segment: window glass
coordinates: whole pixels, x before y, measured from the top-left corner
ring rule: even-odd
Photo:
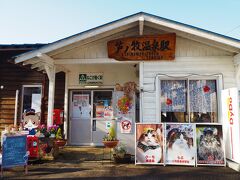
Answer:
[[[23,107],[22,112],[24,112],[28,109],[34,109],[36,113],[39,112],[41,112],[41,101],[42,95],[41,90],[41,86],[37,87],[23,87]]]
[[[188,122],[187,113],[187,81],[185,80],[161,80],[161,121],[164,122]]]
[[[217,122],[217,97],[216,84],[216,80],[189,80],[189,85],[190,105],[190,118],[191,122],[201,123],[202,122]]]

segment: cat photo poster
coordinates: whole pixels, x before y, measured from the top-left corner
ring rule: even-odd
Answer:
[[[195,141],[195,125],[193,124],[179,124],[167,123],[166,126],[166,131],[165,129],[166,134],[165,139],[166,137],[165,143],[166,141],[166,153],[165,164],[186,165],[191,165],[195,166],[195,158],[196,154]]]
[[[160,123],[161,124],[150,124],[136,123],[136,149],[135,158],[136,164],[163,164],[164,162],[164,153],[163,148],[164,142],[164,125]]]
[[[197,151],[197,165],[210,165],[221,166],[225,166],[226,161],[225,160],[225,156],[223,140],[223,136],[222,125],[216,124],[196,124],[196,131]]]

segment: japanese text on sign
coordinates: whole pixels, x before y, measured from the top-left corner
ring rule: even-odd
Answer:
[[[124,38],[119,39],[110,41],[108,43],[108,54],[109,58],[113,58],[119,60],[172,60],[176,57],[175,56],[176,34],[172,33],[172,34],[157,35],[151,36],[136,37]]]

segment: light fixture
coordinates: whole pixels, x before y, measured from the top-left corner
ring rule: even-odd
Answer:
[[[87,85],[83,87],[87,88],[98,88],[100,86],[96,85]]]
[[[2,84],[0,87],[1,90],[5,88],[4,87]]]

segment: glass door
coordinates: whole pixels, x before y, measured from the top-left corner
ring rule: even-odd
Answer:
[[[107,133],[111,123],[112,123],[113,112],[112,101],[112,90],[94,90],[93,93],[93,109],[92,128],[92,140],[94,145],[102,145],[102,139],[106,133]]]
[[[92,121],[91,123],[92,109],[91,102],[92,92],[90,91],[85,90],[81,91],[73,91],[71,92],[70,111],[70,143],[73,145],[90,145],[92,141],[92,135],[91,131]]]

